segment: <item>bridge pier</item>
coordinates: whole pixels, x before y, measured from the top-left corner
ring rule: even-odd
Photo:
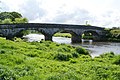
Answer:
[[[71,38],[73,44],[74,43],[80,43],[81,41],[81,36],[79,35],[75,35],[73,36],[72,34],[72,40]]]
[[[6,37],[7,40],[13,40],[14,36],[10,34],[9,33]]]
[[[52,35],[44,35],[45,37],[45,41],[52,41]]]
[[[12,40],[12,38],[16,37],[14,36],[19,37],[23,36],[18,34],[21,33],[19,32],[26,30],[36,30],[40,32],[45,36],[45,40],[47,40],[52,41],[52,37],[54,33],[59,32],[67,32],[71,34],[72,36],[72,40],[71,38],[72,43],[80,43],[81,41],[81,34],[85,32],[87,32],[91,33],[96,36],[98,36],[98,37],[97,39],[95,36],[95,40],[100,40],[98,41],[105,40],[102,38],[104,38],[103,36],[106,36],[106,32],[105,29],[100,27],[94,26],[78,25],[61,24],[56,24],[40,23],[23,23],[25,24],[21,23],[16,23],[18,24],[0,24],[0,34],[1,34],[8,39]],[[101,35],[100,38],[99,35],[100,35]]]

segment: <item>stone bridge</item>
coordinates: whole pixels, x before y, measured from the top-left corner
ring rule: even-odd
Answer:
[[[61,24],[55,24],[39,23],[20,23],[16,24],[0,24],[0,35],[4,37],[6,37],[6,39],[11,39],[15,37],[17,37],[17,36],[21,31],[28,30],[35,30],[41,33],[45,36],[45,40],[49,40],[52,41],[52,37],[55,33],[60,32],[66,32],[71,34],[72,36],[71,41],[74,43],[81,42],[81,37],[83,33],[88,32],[93,33],[91,34],[95,37],[94,40],[97,41],[103,41],[105,36],[105,33],[104,28],[93,26],[77,25]],[[21,38],[23,36],[22,34]]]

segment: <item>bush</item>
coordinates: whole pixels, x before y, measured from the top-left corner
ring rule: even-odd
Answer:
[[[115,56],[113,52],[107,52],[109,53],[101,54],[100,57],[103,58],[113,58]]]
[[[76,63],[77,61],[73,59],[70,59],[70,63]]]
[[[59,52],[70,52],[70,49],[67,47],[62,47],[57,50]]]
[[[72,55],[73,57],[78,58],[79,56],[80,55],[76,52],[73,52]]]
[[[5,54],[6,51],[4,50],[0,50],[0,54]]]
[[[10,68],[0,65],[0,80],[16,80],[16,77],[14,71],[10,70],[8,69]]]
[[[76,47],[76,52],[78,52],[80,54],[89,55],[89,52],[81,47]]]
[[[39,54],[34,52],[32,53],[27,53],[26,55],[30,57],[38,57],[39,55]]]
[[[59,53],[53,58],[55,59],[63,61],[68,61],[71,57],[72,59],[72,55],[70,54]]]
[[[113,64],[120,65],[120,55],[119,55],[118,56],[117,55],[113,61]]]

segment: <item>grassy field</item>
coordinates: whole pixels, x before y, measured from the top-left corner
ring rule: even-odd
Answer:
[[[69,33],[57,33],[53,35],[56,37],[64,37],[71,38],[71,34]]]
[[[41,41],[40,43],[36,42],[30,42],[32,43],[26,42],[24,42],[20,40],[13,41],[2,39],[4,38],[0,38],[0,80],[120,80],[120,55],[114,55],[114,53],[112,52],[108,52],[110,53],[103,54],[98,57],[92,58],[89,54],[89,52],[81,47],[73,47],[69,45],[63,44],[58,44],[53,42],[47,41]]]

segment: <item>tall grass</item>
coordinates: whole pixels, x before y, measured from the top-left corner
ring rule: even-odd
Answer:
[[[113,53],[108,53],[98,56],[100,57],[91,58],[88,51],[80,47],[73,47],[69,45],[65,44],[58,44],[53,42],[47,41],[41,41],[40,43],[36,42],[32,42],[30,43],[28,42],[24,42],[20,40],[15,42],[1,38],[0,39],[0,80],[120,80],[120,55],[116,55]]]

